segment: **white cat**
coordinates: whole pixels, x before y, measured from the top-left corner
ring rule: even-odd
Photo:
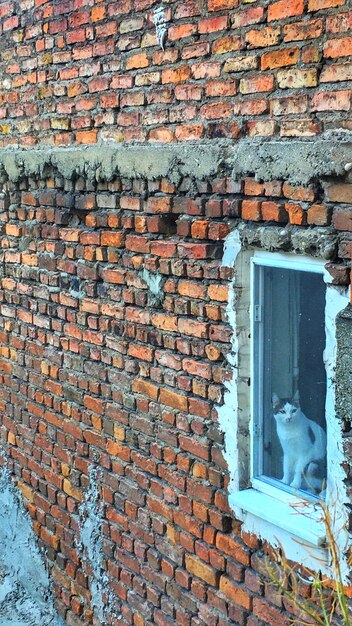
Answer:
[[[320,491],[325,477],[326,451],[326,434],[322,427],[304,415],[299,404],[299,395],[297,391],[292,400],[280,399],[274,392],[272,396],[273,414],[276,421],[277,433],[283,452],[283,474],[282,481],[295,489],[305,488],[311,491]]]

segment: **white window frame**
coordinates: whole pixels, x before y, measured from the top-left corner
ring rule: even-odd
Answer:
[[[257,431],[257,423],[258,401],[263,395],[263,379],[258,377],[257,365],[259,361],[263,366],[263,355],[256,356],[257,342],[261,351],[263,343],[262,338],[263,327],[258,325],[256,318],[258,311],[257,306],[263,307],[262,300],[258,301],[255,291],[256,268],[267,267],[320,274],[324,277],[324,262],[318,260],[284,254],[272,253],[264,251],[255,251],[251,259],[250,286],[251,301],[250,312],[251,342],[251,358],[250,377],[251,383],[250,387],[251,395],[251,470],[250,475],[252,487],[277,499],[290,504],[295,496],[283,486],[280,488],[278,480],[270,481],[269,476],[266,482],[256,477],[255,467],[258,462],[255,451],[256,442],[264,434]],[[298,496],[295,502],[301,501]]]
[[[327,376],[326,402],[327,446],[327,466],[328,480],[326,501],[329,506],[334,506],[334,530],[343,555],[347,541],[347,495],[344,483],[342,434],[341,425],[335,415],[335,388],[334,373],[336,361],[336,317],[349,303],[348,288],[332,285],[330,275],[324,268],[325,261],[308,256],[243,248],[238,231],[233,231],[226,240],[223,261],[223,266],[234,268],[235,278],[230,290],[227,312],[229,322],[233,328],[232,351],[228,358],[232,371],[232,378],[224,383],[227,389],[223,405],[217,409],[219,424],[225,435],[225,448],[224,455],[228,465],[230,477],[229,488],[229,503],[237,519],[243,521],[242,529],[276,546],[283,546],[287,557],[310,568],[329,572],[328,553],[325,547],[326,535],[320,508],[314,501],[307,501],[253,478],[252,444],[253,436],[253,391],[250,383],[253,378],[253,358],[250,348],[250,334],[253,323],[253,282],[251,278],[251,266],[258,264],[322,273],[327,287],[325,314],[326,346],[324,353],[324,360]],[[342,561],[342,570],[348,571],[347,565]]]

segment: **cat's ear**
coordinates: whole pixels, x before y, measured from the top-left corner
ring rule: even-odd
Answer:
[[[274,408],[279,404],[280,400],[278,396],[274,391],[272,394],[272,404]]]
[[[299,390],[297,389],[293,397],[293,400],[294,404],[299,405]]]

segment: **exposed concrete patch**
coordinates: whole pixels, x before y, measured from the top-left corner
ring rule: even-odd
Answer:
[[[63,626],[61,619],[57,616],[50,587],[50,580],[44,564],[43,557],[38,547],[35,535],[28,515],[22,505],[19,493],[12,480],[9,472],[3,466],[0,471],[0,626]]]
[[[351,161],[352,141],[343,141],[339,135],[335,140],[320,138],[313,141],[257,141],[245,140],[234,146],[231,150],[231,159],[233,163],[232,177],[237,178],[253,173],[258,180],[287,180],[294,184],[306,184],[315,178],[325,176],[341,176],[346,175],[346,166]]]
[[[27,149],[12,148],[0,150],[0,172],[7,178],[14,182],[24,177],[45,178],[53,168],[66,179],[83,176],[89,180],[110,180],[116,176],[131,178],[141,178],[152,179],[165,177],[176,183],[186,176],[200,180],[225,173],[236,179],[249,175],[267,181],[276,179],[287,180],[294,184],[306,184],[314,178],[324,176],[342,176],[346,174],[346,168],[352,160],[352,141],[344,137],[330,135],[326,138],[314,138],[314,141],[283,140],[279,141],[256,139],[245,139],[236,143],[221,142],[181,143],[170,144],[126,145],[107,143],[91,146],[63,148]]]
[[[111,180],[116,176],[128,178],[140,178],[153,179],[161,177],[167,177],[175,182],[179,182],[180,177],[192,175],[199,179],[203,179],[216,173],[221,156],[221,146],[209,145],[186,146],[178,144],[170,145],[166,144],[142,146],[106,144],[84,147],[44,149],[34,150],[0,150],[0,166],[2,170],[11,181],[15,182],[25,176],[45,178],[45,169],[55,168],[64,178],[68,179],[83,176],[89,180]]]
[[[249,223],[240,223],[238,227],[238,232],[243,245],[247,247],[261,248],[270,251],[287,251],[302,255],[307,255],[325,260],[329,260],[334,259],[337,253],[338,238],[332,229],[322,228],[317,227],[311,228],[302,228],[291,225],[283,226]]]
[[[118,620],[122,618],[117,611],[116,600],[114,595],[109,587],[109,579],[104,564],[103,537],[103,525],[104,505],[99,495],[99,478],[97,469],[90,465],[89,472],[89,478],[90,482],[89,487],[85,494],[84,500],[79,509],[80,519],[79,525],[80,529],[78,548],[84,560],[88,562],[89,568],[88,574],[91,594],[91,604],[95,614],[101,624],[106,624],[107,615],[113,615]]]

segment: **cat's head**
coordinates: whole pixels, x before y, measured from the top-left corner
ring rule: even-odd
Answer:
[[[300,414],[299,395],[298,390],[292,398],[281,398],[275,393],[272,394],[273,415],[277,422],[284,424],[288,424],[295,421],[296,417]]]

